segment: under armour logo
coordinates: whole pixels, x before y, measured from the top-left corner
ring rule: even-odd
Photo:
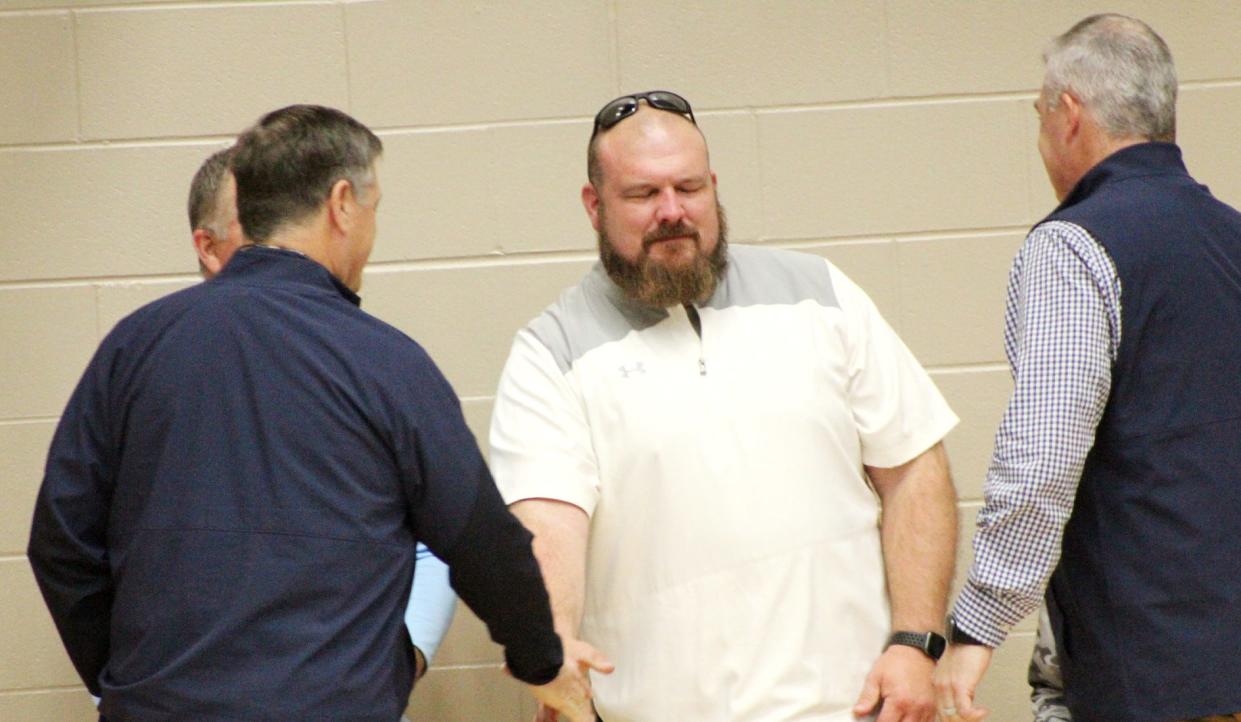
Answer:
[[[644,365],[641,361],[637,361],[631,364],[619,366],[619,370],[623,378],[629,378],[636,375],[643,375],[647,372]]]

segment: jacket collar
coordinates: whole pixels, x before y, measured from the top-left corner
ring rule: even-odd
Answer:
[[[1146,142],[1122,148],[1098,163],[1083,176],[1052,214],[1081,202],[1107,183],[1129,178],[1151,175],[1189,175],[1183,162],[1180,148],[1176,144],[1161,142]]]
[[[295,284],[336,293],[355,306],[360,306],[360,297],[332,274],[323,266],[300,252],[261,244],[251,244],[242,247],[235,253],[218,277],[221,281],[242,280],[276,281]]]

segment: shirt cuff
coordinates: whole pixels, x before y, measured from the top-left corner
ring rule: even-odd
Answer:
[[[952,611],[952,617],[957,627],[970,636],[993,648],[998,647],[1006,640],[1009,625],[1002,621],[1010,616],[1010,611],[1007,606],[976,588],[971,582],[967,582],[960,592]]]

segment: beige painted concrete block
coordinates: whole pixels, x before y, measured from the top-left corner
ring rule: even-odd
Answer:
[[[470,609],[459,600],[453,622],[435,658],[433,668],[441,668],[466,665],[503,664],[503,651],[500,646],[491,641],[486,627]]]
[[[1030,3],[1010,2],[971,3],[960,0],[892,0],[887,3],[889,76],[892,95],[901,97],[1010,91],[1038,89],[1043,70],[1041,52],[1048,38],[1069,28],[1071,22],[1056,3]]]
[[[901,327],[904,339],[920,360],[928,366],[959,364],[1003,362],[1005,357],[1002,343],[1004,306],[1009,267],[1024,237],[1020,234],[1005,233],[995,235],[897,242],[896,250],[901,288]]]
[[[468,178],[469,182],[485,189],[494,200],[495,224],[491,230],[490,249],[504,253],[564,250],[592,250],[596,248],[596,236],[581,202],[581,188],[587,182],[586,165],[586,149],[590,134],[588,125],[580,122],[500,127],[491,132],[491,173],[483,178]]]
[[[100,340],[107,335],[120,320],[142,307],[172,293],[195,285],[200,281],[172,280],[155,280],[153,281],[130,281],[101,283],[97,285],[99,333]]]
[[[0,144],[28,143],[72,140],[77,134],[77,105],[72,22],[69,13],[32,15],[7,15],[0,18],[0,65],[4,74],[4,82],[0,84]]]
[[[515,333],[558,297],[561,291],[581,279],[592,262],[567,261],[557,262],[389,272],[380,267],[368,269],[363,288],[363,308],[413,337],[426,348],[460,396],[493,396]]]
[[[22,10],[57,9],[68,7],[76,9],[105,5],[117,5],[116,0],[0,0],[0,11]],[[167,0],[126,0],[125,4],[129,5],[150,4],[164,4]]]
[[[496,232],[497,224],[491,169],[493,163],[490,130],[473,128],[442,132],[387,135],[383,137],[385,147],[380,176],[384,197],[379,209],[373,261],[421,258],[458,258],[495,252],[506,239]]]
[[[5,418],[14,419],[35,416],[59,416],[97,345],[94,289],[88,286],[0,289],[0,359],[0,409]]]
[[[442,0],[415,3],[391,0],[382,2],[350,3],[345,9],[348,32],[350,89],[353,105],[360,119],[383,127],[545,118],[589,117],[611,96],[613,88],[608,4],[599,0],[567,4],[556,0],[510,3],[499,0],[465,3]]]
[[[1039,124],[1038,116],[1032,105],[1032,98],[1024,103],[1022,110],[1024,130],[1022,134],[1026,162],[1028,210],[1025,222],[1031,226],[1050,214],[1059,204],[1049,180],[1044,163],[1038,150]]]
[[[895,244],[890,241],[874,241],[834,243],[800,247],[794,250],[812,253],[825,257],[835,265],[849,278],[866,292],[890,326],[901,334],[901,297]]]
[[[7,621],[0,628],[0,690],[27,689],[81,684],[80,679],[69,660],[42,599],[28,561],[23,557],[0,560],[0,616]]]
[[[217,7],[143,8],[88,10],[77,14],[77,27],[83,136],[87,138],[130,138],[238,133],[268,111],[296,102],[312,102],[346,109],[349,103],[343,18],[340,8],[331,4],[270,4],[250,3]]]
[[[432,258],[457,258],[480,255],[561,250],[586,250],[595,247],[594,234],[580,202],[580,190],[585,180],[585,151],[589,130],[580,122],[557,123],[386,135],[381,181],[384,189],[374,261]]]
[[[973,559],[972,542],[976,527],[976,518],[982,502],[967,502],[958,505],[958,539],[956,551],[955,571],[949,599],[949,610],[967,579]]]
[[[1236,141],[1241,135],[1241,84],[1223,87],[1185,89],[1181,92],[1178,107],[1178,141],[1182,146],[1186,164],[1190,172],[1198,181],[1207,185],[1215,196],[1235,207],[1241,207],[1241,145]]]
[[[27,546],[33,509],[42,478],[48,449],[55,427],[55,421],[38,421],[10,424],[0,424],[0,501],[0,556],[24,554]]]
[[[103,147],[49,150],[0,150],[0,197],[5,198],[5,212],[0,224],[0,281],[193,272],[197,270],[185,208],[191,176],[218,144],[135,147]]]
[[[384,134],[385,151],[381,176],[385,198],[380,207],[379,234],[372,261],[467,257],[481,255],[594,249],[596,237],[580,201],[580,189],[586,181],[586,149],[590,125],[579,121],[426,132]],[[728,206],[734,239],[753,239],[761,225],[753,117],[747,114],[723,114],[704,118],[704,129],[713,138],[713,164],[725,179],[723,199]]]
[[[405,715],[412,720],[434,720],[438,722],[476,722],[480,720],[491,722],[528,722],[534,712],[533,698],[521,683],[504,674],[501,665],[482,667],[431,669],[415,688]]]
[[[1173,4],[1159,0],[1132,0],[1117,2],[1067,0],[1033,3],[1012,1],[977,3],[961,0],[892,0],[887,6],[891,94],[897,96],[1038,90],[1043,76],[1042,52],[1049,41],[1092,13],[1117,12],[1136,17],[1150,24],[1169,44],[1182,81],[1237,77],[1241,70],[1241,52],[1235,41],[1235,29],[1241,26],[1241,7],[1227,0]]]
[[[1094,13],[1115,12],[1138,18],[1150,25],[1170,46],[1180,81],[1206,80],[1241,76],[1241,51],[1236,42],[1236,28],[1241,27],[1241,6],[1230,0],[1197,0],[1193,2],[1171,3],[1160,0],[1088,0],[1056,0],[1050,3],[1040,3],[1034,8],[1053,24],[1043,40],[1048,41],[1053,37],[1067,30],[1078,21]]]
[[[1093,0],[1089,3],[1089,12],[1083,11],[1078,3],[1067,0],[1058,0],[1061,4],[1069,6],[1073,11],[1061,32],[1068,29],[1073,23],[1092,12],[1119,12],[1139,18],[1150,25],[1168,43],[1181,82],[1199,80],[1234,79],[1241,75],[1241,47],[1237,42],[1237,30],[1241,25],[1241,5],[1231,0],[1197,0],[1193,2],[1171,3],[1160,0],[1123,0],[1116,2]]]
[[[987,719],[1006,722],[1029,722],[1033,717],[1030,705],[1030,689],[1026,679],[1035,637],[1033,633],[1027,631],[1013,634],[993,654],[991,664],[977,692],[976,701],[991,712]]]
[[[726,213],[730,241],[758,241],[762,232],[762,188],[758,152],[756,118],[751,112],[735,113],[704,113],[697,116],[698,123],[708,142],[711,165],[717,176],[719,200]]]
[[[787,104],[823,103],[848,99],[880,97],[886,93],[884,53],[884,4],[859,0],[826,3],[808,0],[769,3],[758,0],[743,0],[722,5],[706,0],[672,3],[655,0],[623,0],[617,3],[616,28],[621,92],[665,88],[684,94],[695,108],[733,108]]]
[[[52,720],[59,722],[97,722],[99,716],[84,686],[78,688],[12,692],[0,693],[0,718],[6,722],[48,722]]]
[[[932,372],[932,377],[937,386],[961,421],[946,438],[945,443],[948,450],[952,472],[960,500],[980,501],[987,471],[994,447],[994,437],[1012,389],[1011,376],[1007,370],[966,370],[949,372]]]
[[[932,104],[908,104],[781,112],[759,112],[759,132],[763,179],[766,236],[780,238],[811,238],[921,230],[995,227],[1021,222],[1026,213],[1021,119],[1017,115],[1017,102],[1010,99]]]

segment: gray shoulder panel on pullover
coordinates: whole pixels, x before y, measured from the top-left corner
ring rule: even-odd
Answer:
[[[619,340],[632,331],[642,331],[668,318],[668,311],[643,306],[627,298],[610,279],[600,264],[596,264],[580,283],[564,291],[558,299],[529,324],[528,330],[549,349],[562,373],[567,373],[575,361],[594,348]],[[729,262],[725,277],[704,307],[720,310],[732,307],[767,305],[793,305],[809,300],[825,307],[838,307],[828,266],[821,257],[780,249],[735,245],[729,247]]]

